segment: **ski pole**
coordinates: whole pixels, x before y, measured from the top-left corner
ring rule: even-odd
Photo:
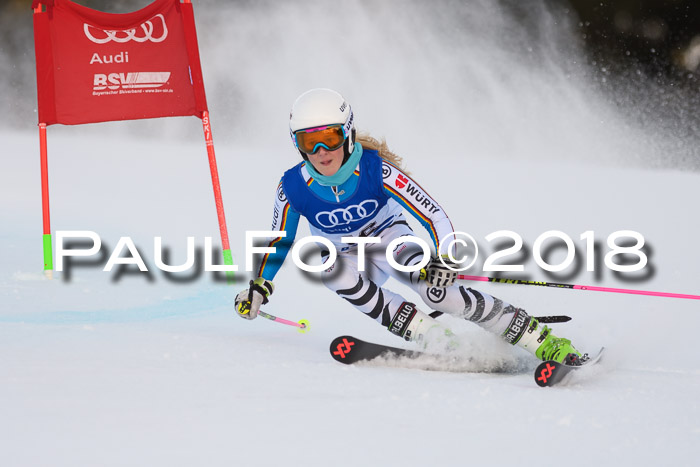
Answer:
[[[660,292],[626,289],[602,287],[579,285],[559,283],[513,279],[480,276],[458,275],[458,279],[462,280],[490,282],[497,283],[510,284],[529,285],[560,288],[606,292],[619,293],[654,296],[677,298],[700,300],[700,295],[695,295]]]
[[[299,332],[305,333],[308,330],[309,324],[308,320],[303,319],[298,322],[295,322],[281,318],[275,316],[264,312],[259,309],[258,315],[270,320],[278,323],[296,327],[298,328]]]

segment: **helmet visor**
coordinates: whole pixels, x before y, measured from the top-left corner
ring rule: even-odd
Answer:
[[[322,147],[329,151],[336,150],[342,146],[346,138],[343,126],[342,124],[331,125],[301,130],[294,133],[296,143],[299,150],[306,154],[314,154],[318,149]]]

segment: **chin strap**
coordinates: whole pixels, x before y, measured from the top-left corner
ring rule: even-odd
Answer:
[[[345,164],[348,160],[354,151],[356,130],[353,128],[351,132],[351,136],[348,138],[346,138],[343,148],[344,148],[344,155],[343,164]],[[352,146],[353,151],[349,150]]]

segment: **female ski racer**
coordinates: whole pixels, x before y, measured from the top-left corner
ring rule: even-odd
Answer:
[[[439,204],[401,168],[401,160],[387,148],[386,144],[368,136],[356,135],[352,108],[339,93],[328,89],[313,89],[303,94],[294,102],[290,117],[290,134],[303,161],[285,172],[277,188],[272,230],[286,232],[286,236],[273,239],[268,245],[277,251],[263,255],[256,279],[234,299],[238,315],[247,319],[256,319],[261,304],[266,304],[274,289],[272,281],[283,262],[294,241],[299,221],[302,216],[309,222],[312,235],[324,237],[334,245],[339,255],[335,264],[322,273],[323,282],[332,291],[394,334],[432,349],[448,350],[455,345],[452,332],[404,297],[382,286],[390,275],[408,285],[418,293],[428,308],[473,322],[487,330],[501,336],[510,344],[522,346],[541,360],[554,360],[576,365],[581,363],[580,354],[567,339],[559,338],[523,310],[485,293],[455,283],[457,278],[456,265],[450,260],[444,239],[452,237],[454,230],[448,216]],[[404,216],[404,210],[416,218],[430,234],[436,255],[424,268],[414,272],[401,272],[391,265],[386,257],[387,247],[392,240],[415,237]],[[398,240],[391,254],[395,262],[403,266],[414,266],[424,258],[422,247],[412,242]],[[364,257],[365,271],[361,269],[362,255],[358,254],[358,245],[341,241],[341,237],[379,237],[380,243],[366,244]],[[323,262],[329,257],[329,251],[322,251]]]

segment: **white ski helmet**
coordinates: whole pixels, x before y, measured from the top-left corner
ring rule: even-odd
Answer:
[[[290,113],[290,119],[289,123],[290,133],[293,143],[304,159],[308,159],[306,154],[298,148],[295,132],[327,125],[342,124],[345,137],[344,149],[346,161],[354,149],[355,134],[353,113],[351,107],[339,93],[330,89],[316,88],[308,91],[299,96],[294,103]]]

